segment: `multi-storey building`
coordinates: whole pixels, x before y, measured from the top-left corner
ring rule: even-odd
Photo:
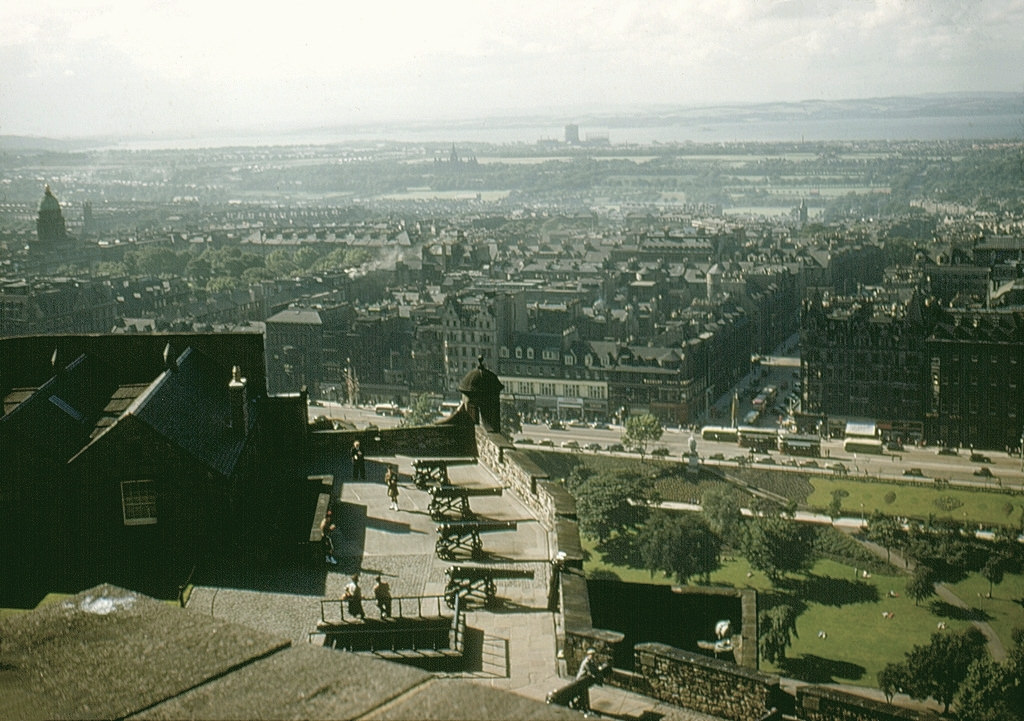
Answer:
[[[498,291],[469,291],[447,296],[442,312],[446,384],[445,392],[454,392],[463,377],[478,366],[478,357],[491,362],[498,356],[499,346],[507,340],[513,332],[527,330],[527,311],[522,293],[506,293]]]
[[[873,419],[885,434],[947,445],[1002,449],[1018,447],[1024,426],[1024,393],[1020,379],[1024,361],[1024,310],[947,309],[915,292],[908,297],[877,292],[854,297],[813,296],[804,302],[801,336],[802,396],[803,412],[833,419],[856,418]]]

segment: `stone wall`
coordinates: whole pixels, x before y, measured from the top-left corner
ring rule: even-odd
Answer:
[[[918,712],[894,706],[830,688],[818,686],[806,686],[797,688],[796,697],[796,713],[799,718],[808,721],[905,721],[913,719],[923,720],[938,717],[932,714]]]
[[[778,677],[743,668],[734,664],[688,652],[661,643],[641,643],[635,647],[635,671],[647,680],[651,697],[722,718],[743,721],[762,718],[771,708],[777,708],[786,701]]]
[[[491,433],[477,425],[476,436],[480,462],[487,466],[502,483],[511,492],[528,508],[547,531],[551,532],[555,530],[558,514],[554,494],[546,491],[542,483],[549,481],[547,474],[528,461],[526,457],[515,451],[512,443],[499,434]]]

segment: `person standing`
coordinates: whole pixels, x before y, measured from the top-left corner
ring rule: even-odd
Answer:
[[[365,620],[365,614],[362,607],[361,589],[358,582],[359,578],[359,574],[353,574],[350,581],[345,587],[342,599],[347,601],[349,615],[360,619]]]
[[[351,450],[353,480],[366,480],[365,460],[364,454],[360,446],[360,440],[355,440]]]
[[[334,546],[331,532],[335,530],[336,526],[333,522],[332,513],[331,509],[327,511],[319,526],[321,533],[321,541],[325,555],[325,562],[332,565],[337,565],[338,561],[334,556]]]
[[[372,588],[376,603],[380,612],[381,618],[390,618],[392,610],[392,598],[390,586],[388,582],[382,579],[381,575],[377,575],[375,579],[375,584]]]
[[[390,500],[389,507],[390,510],[399,510],[398,503],[398,499],[399,491],[397,474],[389,467],[385,476],[385,481],[387,493]]]
[[[596,656],[596,649],[588,647],[574,679],[578,682],[583,682],[578,694],[573,700],[570,707],[586,712],[590,711],[589,692],[590,686],[603,684],[603,673]]]

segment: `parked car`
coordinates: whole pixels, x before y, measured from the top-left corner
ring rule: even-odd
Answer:
[[[915,467],[913,468],[906,469],[902,472],[904,476],[908,476],[925,477],[925,475],[920,468]]]
[[[545,438],[540,441],[539,440],[539,445],[543,446],[552,447],[554,446],[554,442],[551,439]]]
[[[947,456],[957,456],[958,452],[956,448],[943,447],[938,449],[937,454]]]
[[[816,460],[807,460],[799,463],[800,467],[804,467],[815,468],[820,467]]]
[[[710,461],[711,460],[717,460],[724,461],[725,459],[724,454],[720,453],[714,453],[709,456]]]
[[[534,442],[532,438],[526,437],[522,437],[524,438],[518,439],[517,443],[525,445],[532,445]]]
[[[591,442],[585,446],[586,449],[592,451],[597,451],[601,450],[600,444],[595,442]]]
[[[981,477],[991,478],[993,475],[990,469],[986,466],[982,466],[974,471],[973,475]]]
[[[970,462],[981,463],[985,463],[987,464],[992,462],[989,456],[978,453],[973,453],[972,451],[970,458]]]
[[[570,441],[565,441],[560,444],[563,449],[567,449],[578,450],[580,449],[580,444],[575,440],[568,440]]]
[[[886,445],[886,449],[890,451],[903,451],[904,447],[903,444],[897,441],[889,441]]]
[[[607,450],[611,452],[624,452],[624,446],[620,443],[614,443],[607,446]]]
[[[552,421],[548,426],[550,430],[564,430],[565,428],[561,422],[557,421]]]

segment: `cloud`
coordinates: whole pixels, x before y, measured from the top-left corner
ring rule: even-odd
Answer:
[[[224,126],[250,121],[301,124],[380,118],[443,117],[557,107],[563,108],[833,98],[976,89],[1020,90],[1019,69],[1024,63],[1019,27],[1024,27],[1024,0],[928,0],[675,0],[451,1],[424,3],[390,0],[356,4],[311,0],[256,4],[234,0],[37,0],[0,5],[0,59],[5,70],[0,80],[0,132],[44,132],[62,134],[203,123]]]

